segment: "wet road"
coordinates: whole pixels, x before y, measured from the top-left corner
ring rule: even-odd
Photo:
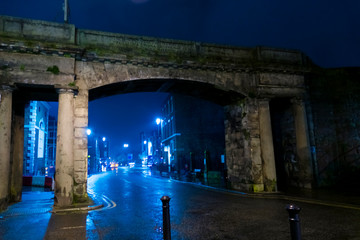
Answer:
[[[170,208],[172,239],[214,240],[219,239],[290,239],[288,215],[284,207],[291,202],[287,200],[274,199],[273,196],[257,197],[212,190],[190,184],[173,181],[166,178],[154,177],[149,176],[147,172],[141,169],[120,168],[116,171],[94,175],[89,178],[88,190],[108,203],[107,207],[100,210],[73,214],[58,214],[40,213],[35,215],[26,227],[34,233],[32,239],[50,239],[162,239],[161,227],[162,223],[162,205],[160,198],[164,195],[170,196]],[[302,207],[300,215],[303,240],[360,239],[360,207],[348,208],[338,205],[337,207],[303,202],[290,201]],[[0,227],[7,227],[7,230],[1,229],[2,236],[12,236],[6,233],[10,230],[8,225],[3,223],[10,220],[0,220]],[[28,225],[37,226],[37,232],[32,228]],[[38,221],[36,225],[32,221]]]

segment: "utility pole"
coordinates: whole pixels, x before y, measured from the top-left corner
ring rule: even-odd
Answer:
[[[67,23],[68,23],[68,0],[64,0],[64,7],[63,5],[64,13],[64,22]]]

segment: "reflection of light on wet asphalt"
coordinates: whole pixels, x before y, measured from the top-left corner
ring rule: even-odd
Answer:
[[[105,195],[97,196],[94,191],[93,188],[94,190],[96,180],[100,178],[100,175],[93,175],[88,178],[88,195],[90,195],[93,200],[101,201],[104,205],[104,207],[102,208],[96,209],[92,211],[99,211],[104,210],[111,209],[117,206],[116,203],[106,196]]]
[[[95,186],[95,182],[98,182],[96,181],[104,175],[101,174],[97,175],[93,175],[88,178],[88,194],[95,200],[100,201],[104,204],[103,208],[96,209],[91,211],[99,211],[111,209],[116,207],[118,205],[117,204],[105,195],[98,196],[94,191]],[[154,181],[161,182],[172,183],[172,179],[153,178],[152,180]],[[121,179],[128,184],[131,184],[144,189],[148,189],[148,187],[137,184],[134,183],[125,179]],[[155,193],[161,196],[167,195],[171,198],[173,198],[174,194],[168,192],[166,195],[164,191],[158,191]]]
[[[98,209],[98,211],[103,210],[115,208],[117,206],[115,202],[108,198],[107,196],[103,195],[102,198],[107,205],[103,208]]]
[[[137,187],[143,188],[144,189],[148,189],[148,187],[140,185],[141,184],[136,184],[132,182],[125,179],[121,179],[128,184],[131,184],[136,186]]]
[[[96,209],[92,211],[99,211],[104,210],[111,209],[117,206],[116,203],[106,196],[104,195],[101,196],[101,201],[104,205],[104,207],[102,208]],[[92,198],[93,199],[99,199],[99,197],[94,193],[92,189],[88,189],[88,196],[89,194]]]

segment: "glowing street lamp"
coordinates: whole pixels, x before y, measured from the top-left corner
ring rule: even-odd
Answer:
[[[160,161],[162,155],[161,146],[161,141],[162,135],[161,137],[162,133],[161,135],[162,121],[164,121],[160,118],[156,118],[156,123],[158,127],[157,136],[157,138],[155,144],[156,144],[155,147],[157,153],[156,154]]]
[[[129,144],[125,143],[123,146],[124,148],[128,148],[129,146]]]
[[[105,142],[106,140],[105,136],[104,138],[103,136],[102,141]]]
[[[88,136],[91,135],[91,131],[92,133],[91,129],[87,129],[86,132]]]

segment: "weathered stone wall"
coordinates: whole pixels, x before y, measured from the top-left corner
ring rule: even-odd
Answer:
[[[74,194],[75,202],[82,202],[87,201],[87,185],[88,157],[88,151],[87,136],[86,131],[88,124],[88,93],[87,89],[84,89],[80,83],[79,91],[75,99],[74,104],[75,109],[74,114],[75,119],[74,120],[74,138],[75,136],[74,143]]]
[[[232,188],[247,191],[256,192],[264,190],[263,179],[261,156],[261,150],[259,134],[258,113],[258,109],[257,100],[248,98],[242,102],[240,102],[236,105],[228,106],[225,107],[225,135],[226,157],[228,171],[229,181]]]
[[[11,147],[11,132],[12,126],[11,128],[12,116],[12,89],[7,86],[0,86],[0,184],[0,211],[6,208],[10,198],[10,194],[9,194],[11,166],[10,167],[11,157],[10,153]]]
[[[69,43],[73,43],[75,39],[75,26],[70,24],[62,24],[51,22],[35,20],[18,18],[11,17],[5,16],[0,16],[0,32],[6,33],[7,36],[21,37],[25,39],[29,39],[33,38],[45,40],[50,41],[48,40],[59,41]]]
[[[22,197],[23,173],[24,153],[24,103],[19,101],[14,103],[15,107],[14,107],[12,123],[12,134],[11,139],[12,143],[11,158],[12,159],[11,164],[10,199],[10,201],[15,202],[21,201]]]
[[[314,127],[316,162],[317,178],[319,186],[337,186],[343,188],[355,188],[360,189],[360,185],[358,179],[360,172],[360,101],[359,93],[360,87],[359,81],[360,77],[360,68],[344,68],[342,69],[331,69],[314,72],[308,79],[309,91]]]

